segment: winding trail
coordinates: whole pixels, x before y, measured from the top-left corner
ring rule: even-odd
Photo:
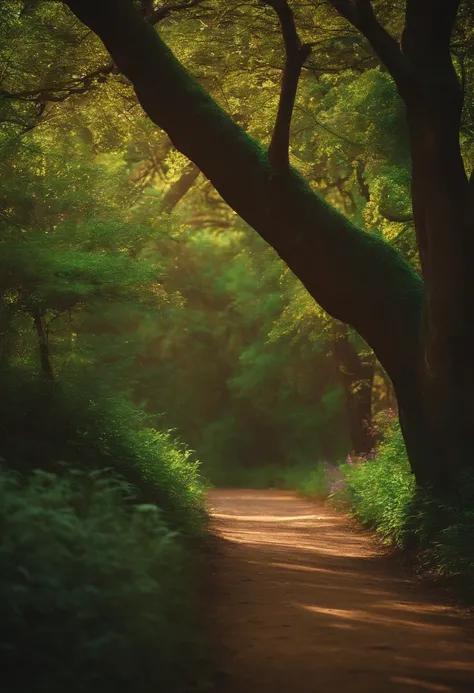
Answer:
[[[215,559],[215,588],[212,600],[213,618],[221,647],[222,670],[215,693],[414,693],[428,691],[474,693],[474,636],[470,615],[433,602],[420,586],[408,579],[389,560],[378,554],[368,533],[353,527],[346,519],[322,505],[303,500],[287,491],[218,490],[210,493],[209,502],[215,531],[225,540]]]

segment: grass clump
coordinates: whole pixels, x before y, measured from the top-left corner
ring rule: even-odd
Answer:
[[[129,484],[117,478],[97,472],[66,471],[63,475],[37,470],[23,476],[2,469],[0,473],[0,519],[1,533],[0,562],[0,669],[4,693],[84,693],[147,692],[151,690],[182,691],[197,648],[194,597],[195,588],[190,577],[190,559],[177,534],[169,529],[158,506],[136,503],[136,496]]]

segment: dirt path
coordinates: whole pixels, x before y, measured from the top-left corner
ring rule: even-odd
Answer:
[[[298,498],[289,492],[221,490],[210,493],[210,505],[215,529],[225,539],[215,564],[216,591],[213,600],[214,618],[222,647],[223,673],[215,693],[412,693],[428,691],[474,693],[474,640],[469,616],[432,602],[421,588],[400,574],[387,559],[377,555],[368,534],[350,527],[348,521],[327,508]]]

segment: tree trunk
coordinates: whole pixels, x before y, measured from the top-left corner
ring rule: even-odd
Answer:
[[[178,180],[173,183],[165,194],[162,201],[162,208],[164,212],[171,213],[176,206],[190,189],[198,177],[200,172],[199,168],[191,162],[185,167]]]
[[[44,314],[38,309],[33,309],[32,312],[33,321],[37,337],[39,352],[41,370],[46,379],[52,382],[55,381],[54,371],[52,366],[47,333],[44,321]]]
[[[401,423],[410,457],[419,481],[444,488],[456,479],[461,469],[471,465],[474,413],[472,393],[474,388],[474,361],[472,357],[472,317],[474,309],[474,291],[472,279],[474,252],[474,221],[470,213],[473,201],[460,148],[460,129],[463,95],[450,53],[450,38],[459,4],[458,0],[407,0],[405,28],[402,43],[402,53],[410,67],[410,78],[400,90],[406,105],[411,145],[413,214],[425,287],[424,318],[421,327],[423,345],[418,355],[416,377],[395,384],[401,411]]]
[[[373,354],[359,355],[355,347],[349,340],[348,330],[344,330],[329,343],[341,378],[344,394],[352,448],[352,452],[356,455],[367,455],[371,452],[375,442],[375,437],[372,424],[372,390],[375,367],[375,358]]]

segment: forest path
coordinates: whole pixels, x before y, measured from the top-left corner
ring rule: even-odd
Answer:
[[[323,505],[300,499],[292,492],[254,490],[212,490],[209,500],[214,530],[225,540],[215,559],[212,616],[219,640],[223,671],[216,685],[216,693],[359,693],[474,692],[474,637],[469,615],[432,602],[419,585],[403,576],[389,560],[377,554],[369,534],[352,526],[348,520]]]

